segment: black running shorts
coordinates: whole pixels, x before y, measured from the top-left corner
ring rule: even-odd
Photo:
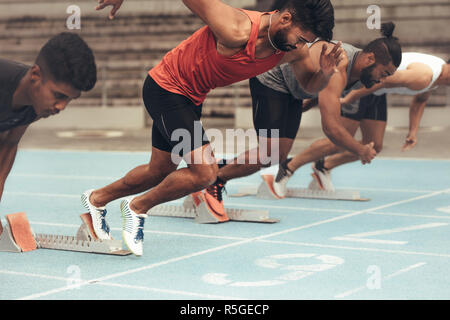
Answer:
[[[188,153],[209,143],[200,121],[202,109],[202,105],[198,106],[193,103],[190,99],[182,95],[170,92],[162,88],[148,75],[143,86],[143,98],[146,109],[153,120],[152,135],[152,146],[163,151],[176,153],[182,157]]]
[[[385,94],[378,96],[371,94],[360,99],[359,103],[357,102],[351,105],[341,105],[341,116],[358,121],[365,119],[382,121],[387,122],[387,99]]]
[[[270,130],[279,129],[279,138],[286,138],[295,139],[300,125],[302,114],[302,101],[294,98],[292,95],[274,90],[264,85],[256,78],[250,78],[250,87],[252,99],[253,115],[253,122],[254,126],[257,131],[258,136],[271,138],[274,133]]]

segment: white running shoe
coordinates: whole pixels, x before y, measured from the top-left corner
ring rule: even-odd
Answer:
[[[317,161],[312,165],[313,173],[314,178],[316,179],[318,183],[321,190],[333,192],[335,191],[335,189],[332,183],[330,170],[327,170],[324,166],[324,160],[322,159],[318,161]]]
[[[143,249],[144,233],[143,231],[145,219],[149,216],[146,214],[138,214],[131,210],[129,205],[132,199],[133,198],[127,198],[121,202],[121,206],[120,206],[123,219],[123,230],[122,235],[125,243],[129,250],[133,252],[137,256],[141,256],[143,253]]]
[[[88,190],[84,192],[81,196],[82,205],[88,210],[92,218],[93,227],[96,235],[99,239],[104,240],[111,240],[112,238],[110,232],[110,228],[106,221],[105,217],[107,213],[105,207],[96,207],[91,204],[89,199],[91,195],[94,190]]]
[[[273,189],[276,194],[280,197],[284,198],[286,196],[287,192],[287,183],[290,177],[292,177],[293,173],[287,168],[287,163],[292,159],[287,159],[287,160],[279,164],[279,168],[275,179],[273,183]]]

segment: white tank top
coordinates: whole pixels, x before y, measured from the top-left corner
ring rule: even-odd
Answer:
[[[397,70],[406,70],[410,64],[415,63],[423,63],[430,67],[433,73],[433,76],[431,81],[427,87],[421,90],[412,90],[406,87],[402,87],[384,88],[373,93],[376,95],[381,95],[387,93],[407,95],[415,95],[423,93],[429,91],[433,86],[436,80],[438,79],[442,72],[442,66],[447,63],[442,59],[438,57],[432,55],[412,52],[402,53],[402,61],[400,65]]]

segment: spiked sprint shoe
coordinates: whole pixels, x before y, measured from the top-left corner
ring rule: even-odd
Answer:
[[[120,205],[123,221],[123,230],[122,234],[124,242],[130,251],[137,256],[141,256],[143,254],[144,228],[145,219],[149,216],[146,214],[138,214],[130,209],[130,203],[133,198],[127,198],[121,202],[121,207]]]
[[[90,201],[90,196],[94,190],[86,190],[81,196],[82,205],[88,210],[92,218],[92,220],[94,231],[97,237],[102,240],[111,240],[112,238],[110,234],[110,228],[106,221],[105,216],[106,218],[107,210],[103,207],[95,207]]]

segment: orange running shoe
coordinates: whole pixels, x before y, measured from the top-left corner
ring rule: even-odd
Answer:
[[[208,209],[218,216],[222,217],[226,217],[225,209],[223,203],[223,199],[222,194],[225,189],[225,183],[218,178],[215,183],[208,187],[205,191],[205,198]]]

